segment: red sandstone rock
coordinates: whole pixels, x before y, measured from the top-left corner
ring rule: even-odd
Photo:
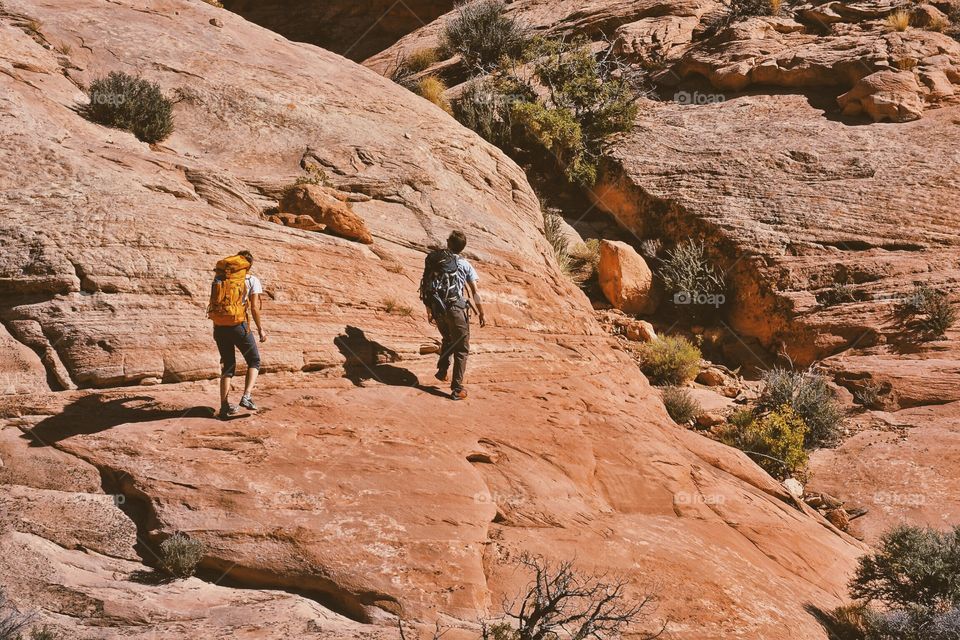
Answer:
[[[281,211],[291,213],[297,216],[295,224],[288,225],[311,230],[321,225],[325,231],[344,238],[371,245],[373,239],[363,219],[353,212],[348,204],[336,198],[320,186],[308,184],[294,187],[287,191],[280,203]]]
[[[602,240],[600,244],[600,259],[598,269],[598,280],[603,293],[614,307],[630,314],[649,314],[657,307],[653,289],[653,275],[643,258],[628,244],[618,241]]]

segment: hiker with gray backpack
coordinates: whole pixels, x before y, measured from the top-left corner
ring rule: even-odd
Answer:
[[[447,381],[451,357],[454,361],[451,385],[451,400],[461,400],[467,397],[463,384],[469,351],[471,309],[475,306],[480,327],[486,326],[485,317],[477,286],[479,276],[468,260],[459,255],[466,247],[466,235],[459,231],[453,231],[447,239],[447,247],[432,250],[425,258],[425,266],[420,285],[420,297],[425,306],[429,323],[436,325],[442,335],[442,340],[436,378],[442,381]]]

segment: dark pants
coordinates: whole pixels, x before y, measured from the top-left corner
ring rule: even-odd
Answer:
[[[236,362],[235,348],[239,349],[249,369],[259,369],[261,364],[257,344],[253,332],[249,330],[249,324],[245,322],[232,327],[214,326],[214,336],[221,359],[221,377],[231,377],[235,376]]]
[[[439,313],[434,313],[434,318],[443,338],[438,366],[439,371],[446,372],[449,368],[451,355],[454,359],[454,363],[451,387],[452,391],[459,391],[463,389],[463,381],[468,359],[470,330],[468,309],[464,307],[452,307],[444,312],[438,309]]]

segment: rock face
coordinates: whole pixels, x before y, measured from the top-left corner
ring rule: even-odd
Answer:
[[[600,258],[598,268],[598,277],[600,286],[604,294],[614,307],[627,313],[636,314],[647,314],[655,310],[656,304],[653,288],[653,275],[643,258],[629,245],[623,242],[604,240],[600,242]]]
[[[224,7],[256,23],[293,40],[314,44],[354,60],[361,60],[383,50],[403,36],[415,30],[453,8],[453,0],[406,0],[402,2],[376,0],[372,2],[354,3],[337,0],[318,2],[306,0],[282,1],[275,0],[223,0]]]
[[[164,0],[147,9],[132,0],[77,0],[66,13],[55,0],[7,0],[0,16],[0,157],[0,320],[21,361],[12,369],[24,384],[0,403],[0,491],[9,516],[0,532],[0,583],[14,603],[72,637],[396,637],[396,616],[430,627],[438,618],[464,635],[525,582],[508,561],[524,550],[583,561],[587,570],[624,572],[636,597],[654,582],[673,637],[825,638],[806,605],[830,608],[844,599],[847,576],[862,548],[788,495],[743,455],[672,425],[654,391],[595,321],[588,300],[559,271],[543,237],[540,206],[517,165],[424,101],[334,54],[286,41],[206,3]],[[266,297],[260,413],[238,422],[212,420],[218,363],[204,312],[213,263],[240,248],[253,250]],[[474,335],[469,402],[449,403],[431,381],[436,362],[419,351],[436,332],[419,312],[416,290],[425,248],[442,240],[453,227],[469,234],[468,255],[480,269],[489,325]],[[86,82],[115,69],[143,75],[176,97],[174,135],[155,146],[85,120],[77,112]],[[288,185],[319,165],[378,240],[369,245],[265,221]],[[158,542],[178,530],[205,544],[199,579],[156,585],[149,580]],[[79,390],[21,393],[46,386]]]

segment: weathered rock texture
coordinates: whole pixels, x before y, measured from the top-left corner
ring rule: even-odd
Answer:
[[[805,607],[838,605],[860,546],[799,504],[741,454],[672,425],[643,376],[597,325],[586,298],[558,271],[543,235],[540,207],[518,167],[431,105],[363,68],[308,45],[296,45],[199,1],[78,0],[67,11],[55,0],[12,0],[0,16],[0,208],[0,318],[23,363],[10,370],[24,388],[143,386],[10,395],[2,403],[3,502],[12,515],[0,535],[0,582],[14,602],[74,637],[392,637],[395,618],[469,628],[524,582],[505,560],[525,549],[628,575],[632,595],[655,583],[674,637],[818,638],[825,635]],[[474,335],[470,401],[453,404],[417,381],[432,379],[434,360],[418,356],[421,344],[436,334],[417,309],[416,287],[424,251],[457,226],[469,234],[468,254],[481,269],[489,326]],[[266,289],[261,413],[236,423],[211,420],[217,363],[204,310],[215,259],[245,246]],[[83,83],[115,69],[143,75],[178,97],[174,136],[153,147],[79,117]],[[319,165],[341,192],[364,195],[350,205],[375,238],[372,246],[271,223],[261,217],[304,169]],[[178,530],[207,545],[199,579],[159,585],[143,579],[159,541]],[[132,560],[133,530],[110,510],[109,494],[133,521],[140,563]]]
[[[319,2],[308,0],[283,1],[279,0],[224,0],[224,6],[249,20],[283,35],[291,40],[311,43],[358,61],[370,56],[386,48],[403,36],[421,27],[452,8],[455,3],[451,0],[377,0],[365,2],[351,2],[336,0]]]
[[[643,258],[632,246],[623,242],[604,240],[600,242],[600,257],[598,267],[598,282],[606,297],[615,308],[631,314],[648,314],[654,312],[656,305],[653,286],[653,275]]]
[[[956,304],[960,283],[960,239],[955,222],[960,180],[957,92],[960,81],[960,43],[933,29],[947,5],[915,9],[911,27],[897,32],[885,20],[902,5],[885,1],[812,3],[789,8],[779,17],[755,17],[725,24],[718,4],[704,1],[622,3],[614,1],[571,4],[546,0],[521,0],[510,4],[508,12],[540,32],[558,34],[615,35],[615,53],[649,71],[665,100],[644,102],[634,130],[611,143],[592,199],[637,235],[635,239],[660,238],[669,244],[692,238],[704,240],[711,257],[723,270],[731,291],[722,313],[723,355],[750,373],[776,365],[805,366],[819,360],[837,383],[854,392],[871,383],[881,389],[881,427],[867,428],[884,436],[890,425],[917,424],[900,411],[924,408],[930,433],[955,434],[960,428],[950,407],[960,399],[960,350],[956,347],[957,327],[937,341],[921,334],[898,309],[917,282],[947,292]],[[835,469],[824,482],[840,493],[846,477],[841,467],[850,458],[876,475],[888,474],[887,462],[899,458],[927,468],[949,488],[960,482],[960,473],[949,456],[928,455],[909,438],[875,447],[864,445],[877,435],[861,434],[836,451],[814,455],[816,470]],[[934,512],[937,507],[952,515],[959,504],[934,487],[921,510],[900,499],[855,520],[854,528],[874,534],[898,518],[941,525],[957,523]],[[390,59],[436,42],[440,20],[406,37],[365,64],[381,72]],[[859,473],[864,484],[849,488],[857,500],[887,486]],[[930,436],[919,431],[912,437],[925,442]]]

